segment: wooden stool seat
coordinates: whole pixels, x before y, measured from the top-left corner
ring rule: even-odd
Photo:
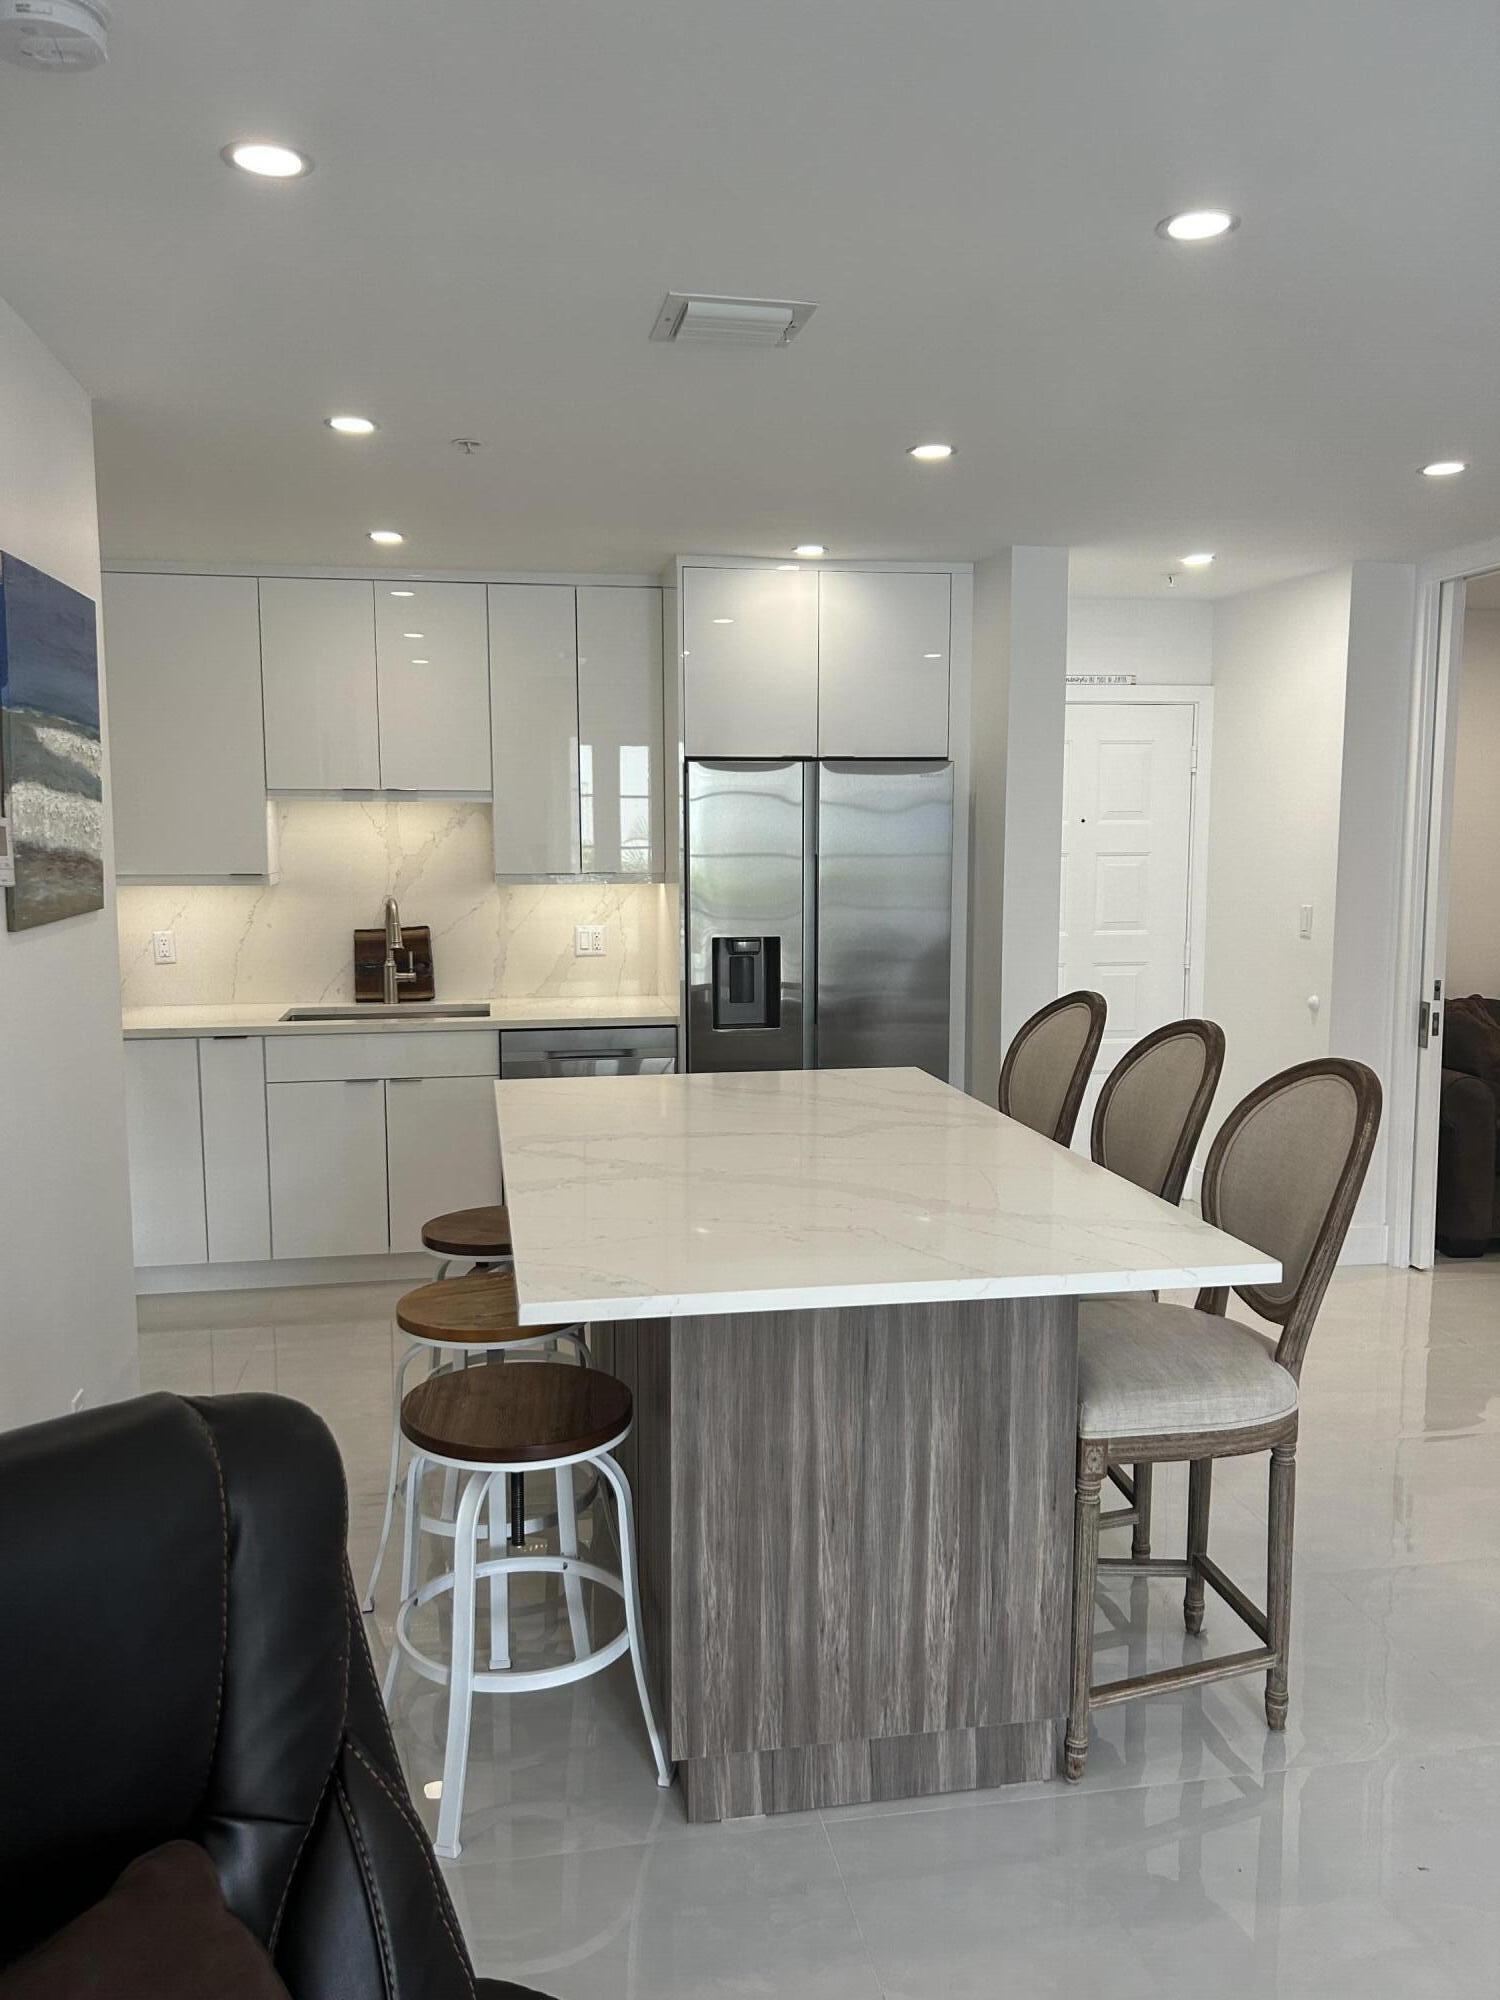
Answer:
[[[518,1316],[518,1302],[514,1278],[510,1272],[482,1272],[447,1280],[436,1280],[406,1293],[397,1303],[395,1315],[398,1326],[418,1340],[456,1347],[538,1339],[571,1330],[565,1325],[521,1325]]]
[[[602,1371],[542,1361],[435,1374],[408,1392],[402,1403],[401,1428],[422,1455],[469,1464],[556,1463],[605,1448],[630,1426],[632,1397],[625,1383]]]
[[[443,1214],[427,1221],[421,1229],[423,1247],[439,1255],[481,1261],[510,1256],[512,1252],[510,1227],[507,1209],[502,1204],[470,1208]]]

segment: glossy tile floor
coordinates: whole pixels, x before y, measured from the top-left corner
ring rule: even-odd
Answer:
[[[700,1828],[685,1825],[677,1792],[658,1792],[624,1661],[592,1684],[478,1704],[461,1859],[446,1871],[479,1965],[569,2000],[666,2000],[709,1995],[799,1996],[799,2000],[968,2000],[968,1996],[1318,1996],[1318,2000],[1493,2000],[1500,1991],[1500,1264],[1344,1275],[1333,1286],[1304,1371],[1291,1723],[1280,1739],[1264,1731],[1259,1679],[1109,1709],[1098,1717],[1086,1782]],[[388,1438],[392,1286],[148,1300],[142,1304],[144,1383],[194,1393],[273,1388],[320,1409],[344,1450],[351,1490],[351,1555],[361,1588],[377,1532]],[[1100,1674],[1182,1658],[1181,1585],[1120,1582],[1099,1606]],[[1213,1553],[1258,1596],[1263,1582],[1264,1460],[1222,1465],[1215,1486]],[[406,1671],[395,1702],[397,1731],[418,1805],[432,1823],[443,1723],[437,1691]],[[518,1609],[516,1652],[560,1653],[566,1626],[548,1585]],[[1175,1470],[1158,1474],[1158,1552],[1181,1538],[1185,1481]],[[1250,1642],[1211,1595],[1205,1642],[1224,1651]],[[387,1570],[371,1640],[383,1659],[396,1577]]]

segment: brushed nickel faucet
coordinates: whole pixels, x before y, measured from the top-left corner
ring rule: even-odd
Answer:
[[[394,896],[387,896],[384,906],[384,920],[386,951],[383,969],[383,1000],[385,1005],[395,1005],[399,1001],[399,985],[415,981],[417,974],[411,963],[411,954],[404,946],[398,905]],[[405,969],[398,968],[397,957],[404,957],[406,961]]]

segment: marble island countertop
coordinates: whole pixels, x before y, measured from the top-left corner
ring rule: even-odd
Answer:
[[[677,1001],[669,996],[610,996],[583,998],[534,997],[490,999],[485,1014],[437,1017],[417,1002],[395,1020],[373,1008],[361,1018],[289,1022],[281,1018],[297,1001],[124,1008],[123,1033],[128,1038],[198,1037],[219,1034],[263,1035],[385,1032],[402,1033],[425,1028],[431,1030],[559,1029],[577,1027],[673,1026],[677,1020]],[[438,1007],[472,1004],[456,994],[435,1003]]]
[[[915,1069],[500,1081],[495,1090],[523,1323],[599,1320],[1272,1282],[1281,1274],[1276,1261]]]

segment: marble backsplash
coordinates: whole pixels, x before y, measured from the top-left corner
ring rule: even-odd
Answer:
[[[675,953],[668,892],[659,884],[501,884],[493,879],[490,807],[475,802],[277,801],[281,875],[276,885],[121,886],[117,897],[123,1007],[239,1003],[335,1004],[353,999],[352,931],[381,923],[384,897],[397,896],[404,923],[431,926],[439,1000],[648,995],[675,988]],[[574,926],[603,924],[607,949],[603,958],[574,956]],[[177,964],[155,964],[151,933],[160,928],[176,933]]]

